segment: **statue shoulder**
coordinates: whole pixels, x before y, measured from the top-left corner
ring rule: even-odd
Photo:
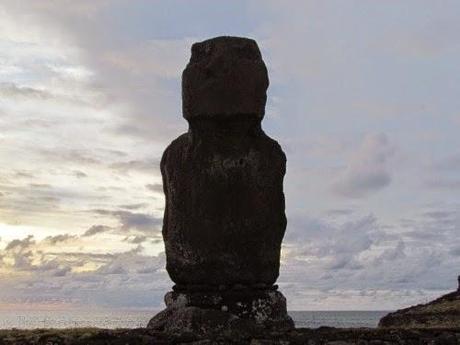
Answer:
[[[264,145],[263,146],[267,148],[271,156],[283,162],[286,162],[286,156],[279,143],[274,139],[263,133],[262,139],[264,143]]]
[[[188,133],[184,133],[172,141],[167,147],[162,155],[161,164],[162,168],[169,160],[174,159],[173,157],[177,158],[181,151],[188,145],[189,141],[189,135]]]

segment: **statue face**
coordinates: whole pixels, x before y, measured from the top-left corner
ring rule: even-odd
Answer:
[[[198,117],[215,117],[248,114],[255,115],[259,118],[263,118],[266,99],[266,90],[268,86],[268,79],[267,70],[255,41],[247,39],[232,37],[219,37],[217,38],[194,44],[192,48],[192,55],[189,63],[183,73],[182,78],[183,113],[187,120]]]

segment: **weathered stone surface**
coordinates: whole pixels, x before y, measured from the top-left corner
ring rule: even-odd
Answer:
[[[278,144],[264,134],[255,118],[233,117],[224,121],[201,119],[190,122],[190,131],[177,139],[167,148],[161,163],[166,199],[163,233],[166,248],[167,270],[172,280],[179,285],[208,284],[232,286],[237,284],[250,285],[263,284],[272,285],[279,275],[280,248],[286,225],[282,184],[285,171],[285,156]]]
[[[460,280],[459,282],[459,289],[428,303],[410,307],[389,314],[382,318],[379,323],[379,327],[417,328],[426,327],[460,327]]]
[[[219,117],[238,114],[255,115],[259,118],[263,118],[266,99],[266,90],[269,84],[266,67],[263,61],[258,47],[255,41],[251,39],[235,37],[219,37],[197,43],[192,46],[192,55],[189,63],[183,73],[182,80],[183,114],[185,118],[189,120],[196,117]]]
[[[151,319],[147,327],[151,329],[171,334],[187,334],[187,333],[199,336],[222,333],[231,327],[231,322],[237,318],[236,316],[219,310],[199,308],[193,306],[168,307]]]
[[[281,242],[286,228],[285,205],[283,190],[286,158],[278,143],[263,132],[260,122],[265,99],[263,95],[245,89],[248,83],[256,83],[264,93],[268,83],[265,68],[256,44],[253,40],[231,37],[220,37],[194,45],[191,62],[184,73],[184,104],[195,109],[200,103],[209,110],[183,112],[189,123],[189,131],[172,142],[163,155],[161,165],[166,201],[163,229],[167,261],[167,270],[172,280],[179,285],[208,284],[231,286],[238,284],[248,285],[273,284],[278,278]],[[261,97],[256,108],[236,109],[231,105],[245,104],[247,98],[252,100]],[[203,81],[201,69],[211,67],[212,83]],[[196,89],[200,92],[217,92],[197,97],[191,96]],[[238,75],[242,78],[241,83],[231,83]],[[232,95],[231,100],[227,99],[227,92]],[[220,70],[228,68],[225,73]]]
[[[172,142],[164,152],[161,162],[161,170],[166,201],[163,228],[168,273],[177,286],[166,297],[167,308],[151,320],[149,328],[172,333],[191,331],[200,334],[228,331],[235,327],[250,330],[255,327],[267,329],[291,329],[295,326],[287,314],[285,297],[273,285],[278,277],[281,245],[286,226],[283,180],[286,168],[286,157],[277,142],[266,135],[261,128],[268,84],[267,71],[255,41],[237,37],[219,37],[193,45],[191,59],[183,74],[183,114],[189,123],[189,131]]]
[[[171,332],[198,330],[204,334],[211,331],[216,332],[235,327],[251,330],[257,328],[283,330],[288,330],[294,328],[294,323],[287,313],[285,297],[279,291],[245,289],[241,290],[214,291],[204,292],[168,292],[165,297],[166,309],[151,320],[148,327],[157,330]]]

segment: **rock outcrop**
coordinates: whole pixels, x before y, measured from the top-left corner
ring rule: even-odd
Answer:
[[[417,305],[391,313],[382,318],[379,323],[379,327],[408,328],[429,328],[444,327],[449,328],[456,327],[460,327],[460,275],[458,279],[459,285],[457,291],[452,292],[426,304]]]
[[[286,226],[283,180],[286,168],[286,158],[279,144],[265,134],[261,127],[266,101],[266,92],[269,82],[266,68],[256,42],[250,39],[233,37],[218,37],[192,45],[192,56],[182,76],[183,115],[189,124],[189,130],[171,143],[162,156],[161,167],[166,203],[163,225],[163,235],[166,251],[167,271],[176,285],[165,297],[167,309],[151,320],[148,327],[171,332],[183,329],[204,333],[212,330],[236,327],[261,327],[275,329],[293,328],[293,323],[286,311],[286,300],[274,284],[279,274],[280,250]]]

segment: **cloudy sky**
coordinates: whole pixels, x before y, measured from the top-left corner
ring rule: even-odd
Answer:
[[[267,133],[280,142],[289,159],[285,186],[288,220],[279,283],[291,309],[391,309],[427,300],[456,287],[456,277],[460,272],[460,81],[460,20],[460,4],[457,0],[243,1],[116,1],[42,1],[0,0],[0,308],[148,307],[161,308],[163,294],[173,285],[166,274],[161,229],[164,202],[158,163],[165,146],[188,128],[181,116],[180,75],[189,58],[191,43],[222,34],[256,38],[268,67],[271,82],[264,126]]]

